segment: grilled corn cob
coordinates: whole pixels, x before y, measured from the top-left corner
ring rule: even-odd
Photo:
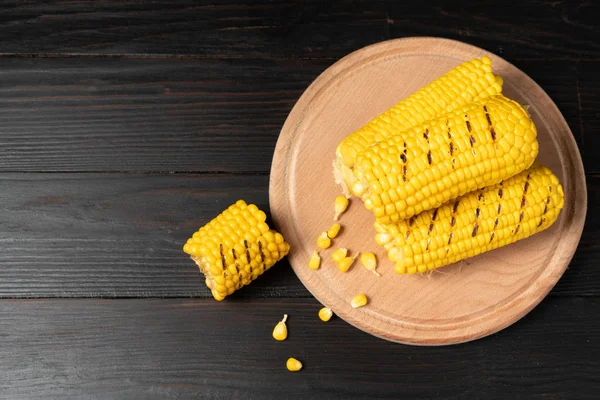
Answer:
[[[239,200],[199,230],[188,240],[182,249],[195,261],[206,278],[206,284],[216,300],[222,300],[228,295],[248,284],[271,267],[288,253],[290,247],[281,234],[269,228],[266,222],[266,215],[253,204],[247,205],[243,200]]]
[[[530,167],[538,153],[538,145],[535,126],[524,109],[516,102],[501,95],[497,95],[469,105],[461,110],[441,116],[412,128],[368,148],[357,156],[354,171],[357,179],[352,188],[354,194],[362,198],[368,210],[372,210],[378,222],[384,224],[409,218],[423,211],[437,207],[452,199],[485,186],[493,185]]]
[[[369,146],[416,125],[433,118],[438,115],[447,113],[460,108],[471,102],[501,93],[503,83],[501,78],[492,74],[491,60],[485,56],[480,59],[475,59],[465,62],[429,84],[375,118],[363,127],[349,136],[340,143],[336,151],[336,159],[334,163],[334,168],[336,179],[344,188],[344,192],[348,194],[347,188],[353,182],[351,171],[357,155]]]
[[[556,220],[564,204],[563,190],[556,177],[547,167],[535,165],[529,169],[496,185],[472,192],[447,203],[438,208],[423,212],[416,216],[393,224],[384,225],[375,223],[376,241],[387,249],[390,260],[395,263],[396,272],[400,274],[422,272],[444,266],[514,242],[530,236],[551,226]]]

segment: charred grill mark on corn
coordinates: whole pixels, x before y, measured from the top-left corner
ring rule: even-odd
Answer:
[[[488,128],[490,132],[492,140],[493,141],[495,142],[496,138],[496,133],[493,126],[489,113],[486,106],[484,105],[483,107],[485,114],[488,126]]]
[[[250,263],[250,255],[247,240],[244,240],[244,244],[246,251],[245,251],[247,263]]]
[[[258,243],[259,253],[261,257],[262,265],[262,269],[264,273],[266,271],[265,256],[263,250],[262,241],[259,240]]]
[[[423,139],[424,125],[419,125],[371,146],[358,155],[353,170],[360,187],[364,189],[359,195],[375,215],[377,222],[384,224],[408,218],[423,211],[435,208],[448,201],[485,186],[491,186],[531,166],[538,152],[537,132],[534,125],[526,112],[518,103],[499,95],[468,106],[463,113],[452,113],[427,122],[428,142]],[[496,142],[492,141],[483,121],[485,117],[482,105],[486,105],[489,114],[496,122]],[[448,154],[446,145],[450,146],[447,140],[448,127],[452,127],[453,154]],[[400,156],[407,148],[411,148],[410,158]],[[466,121],[470,121],[471,133],[466,126]]]
[[[403,162],[404,165],[402,167],[402,177],[404,182],[408,181],[407,180],[407,145],[405,141],[403,144],[404,149],[402,155],[401,153],[401,158]]]
[[[470,122],[468,118],[468,115],[465,115],[465,121],[468,132],[472,132],[472,130]]]
[[[226,259],[223,250],[223,243],[219,244],[219,249],[220,255],[222,262],[222,267],[224,271],[226,268]]]
[[[240,274],[239,266],[237,260],[237,256],[233,247],[231,250],[232,256],[234,260],[235,270],[236,268],[236,273]]]
[[[540,218],[540,221],[537,226],[538,228],[545,222],[545,218],[541,217],[543,218]]]
[[[390,224],[374,223],[377,234],[391,236],[383,242],[391,261],[395,263],[396,270],[399,274],[422,272],[444,266],[511,243],[529,236],[547,228],[556,220],[564,204],[563,192],[557,178],[545,167],[537,165],[508,179],[503,183],[503,197],[499,195],[500,184],[484,188],[480,193],[472,192],[458,198],[460,206],[456,205],[457,201],[445,203],[437,209],[436,229],[426,236],[435,210],[425,211],[417,216],[413,225],[411,238],[406,239],[404,233],[408,229],[409,221],[403,220]],[[525,181],[529,181],[525,208],[519,207]],[[438,228],[446,225],[455,216],[455,223],[450,222],[450,227],[442,230]],[[479,216],[473,224],[473,216],[480,209]],[[422,246],[420,238],[426,238],[427,244]],[[532,179],[526,179],[529,173]],[[499,223],[501,214],[503,223]],[[544,215],[544,204],[547,208]]]
[[[529,188],[530,173],[529,175],[528,173],[523,186],[523,192],[520,205],[521,210],[525,208],[527,202],[526,199],[526,195]],[[524,215],[524,211],[521,211],[520,214],[518,223],[516,228],[514,232],[514,236],[518,233],[520,229],[520,225],[523,219]]]
[[[461,200],[456,200],[453,205],[452,212],[454,214],[456,214],[460,201]]]
[[[266,214],[253,204],[248,205],[241,200],[229,207],[219,215],[196,232],[187,241],[183,249],[196,263],[206,278],[206,283],[216,300],[222,300],[244,286],[250,283],[286,255],[289,251],[289,245],[280,233],[270,229],[266,222]],[[260,267],[262,263],[262,272]]]
[[[447,132],[447,136],[449,140],[449,145],[448,143],[449,149],[449,153],[451,157],[452,164],[452,168],[454,171],[456,161],[453,156],[454,154],[454,143],[452,139],[452,135],[448,120],[446,120]]]

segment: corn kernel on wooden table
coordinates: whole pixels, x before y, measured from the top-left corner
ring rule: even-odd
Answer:
[[[600,388],[600,341],[600,246],[600,160],[595,155],[600,144],[600,85],[596,79],[600,64],[599,7],[592,2],[534,1],[511,7],[492,1],[467,6],[439,1],[407,5],[391,1],[276,2],[219,0],[187,2],[32,2],[0,5],[0,207],[0,320],[2,324],[0,399],[99,399],[426,398],[595,398]],[[558,105],[578,142],[586,171],[589,210],[581,243],[566,273],[545,300],[522,320],[497,334],[467,344],[427,349],[397,344],[367,335],[334,316],[327,324],[318,319],[319,306],[283,260],[255,282],[221,302],[214,301],[197,268],[180,249],[189,235],[241,197],[268,211],[269,172],[275,144],[284,120],[305,88],[328,66],[352,51],[383,40],[416,35],[448,37],[473,44],[500,55],[535,79]],[[289,336],[283,343],[272,339],[272,328],[286,313]],[[285,369],[289,356],[301,360],[305,368],[295,373]]]

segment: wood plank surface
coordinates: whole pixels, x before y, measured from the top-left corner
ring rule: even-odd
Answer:
[[[0,320],[1,332],[0,399],[281,399],[424,398],[465,399],[596,399],[599,391],[600,283],[600,162],[596,159],[599,92],[596,74],[600,52],[599,4],[586,0],[568,1],[538,0],[512,5],[487,0],[467,5],[438,0],[408,4],[390,0],[302,0],[120,1],[1,1],[0,6]],[[327,67],[353,50],[387,39],[414,35],[443,36],[480,46],[507,59],[535,79],[559,106],[577,140],[588,175],[588,217],[582,240],[568,270],[548,297],[521,321],[493,336],[467,344],[440,348],[422,348],[393,344],[365,334],[335,316],[327,325],[317,319],[318,305],[284,260],[255,282],[222,302],[212,300],[196,267],[180,249],[188,235],[240,197],[268,210],[268,180],[273,150],[283,122],[303,90]],[[271,340],[271,328],[287,312],[290,335],[285,343]],[[293,374],[284,369],[289,355],[304,361],[304,371]]]
[[[178,60],[148,59],[0,58],[0,75],[3,83],[0,89],[0,171],[269,171],[274,147],[285,118],[303,91],[332,61],[284,60]]]
[[[597,77],[600,70],[600,62],[586,61],[581,61],[578,68],[577,83],[578,99],[580,104],[581,114],[581,131],[584,142],[581,148],[586,171],[591,172],[600,170],[600,158],[596,155],[600,149],[600,117],[598,112],[600,109],[600,82]]]
[[[181,247],[190,234],[214,217],[230,204],[241,198],[254,203],[268,212],[268,175],[189,174],[72,174],[0,173],[0,206],[2,218],[0,229],[0,297],[205,297],[210,295],[196,267],[182,251]],[[600,296],[600,273],[597,267],[600,246],[600,212],[597,207],[590,207],[588,221],[577,253],[570,267],[551,293],[556,295]],[[251,285],[233,296],[244,298],[269,297],[311,297],[284,260]],[[600,200],[600,176],[588,177],[589,202],[596,205]]]
[[[356,0],[332,2],[295,0],[283,2],[245,0],[187,1],[154,1],[150,4],[131,1],[105,1],[99,2],[77,1],[63,2],[55,0],[37,3],[27,2],[7,2],[0,7],[0,53],[85,54],[114,54],[193,55],[207,57],[250,57],[337,58],[366,45],[390,38],[419,35],[448,37],[484,47],[502,56],[535,58],[543,60],[551,58],[595,58],[600,54],[599,29],[594,17],[598,11],[598,5],[591,1],[558,2],[550,0],[536,0],[515,6],[490,0],[466,5],[461,2],[433,1],[407,4],[389,0]]]
[[[3,33],[0,42],[0,53],[110,54],[115,55],[141,54],[148,55],[192,55],[206,57],[312,58],[316,57],[335,58],[367,45],[387,38],[387,25],[383,2],[369,0],[334,2],[325,2],[317,0],[280,2],[263,0],[169,1],[140,2],[131,0],[94,2],[84,1],[49,1],[40,3],[20,2],[4,4],[0,8],[0,29]]]
[[[2,379],[0,389],[3,398],[52,400],[70,398],[103,399],[178,399],[182,398],[249,399],[315,398],[322,399],[379,398],[434,398],[438,399],[499,398],[591,399],[600,389],[600,363],[595,355],[600,351],[598,315],[600,311],[600,298],[549,298],[519,322],[495,335],[468,344],[433,348],[404,346],[377,339],[358,330],[336,317],[326,324],[317,319],[318,303],[312,299],[250,299],[225,301],[180,299],[128,300],[25,300],[0,302],[3,345],[0,349]],[[271,330],[284,313],[288,314],[289,338],[282,343],[271,339]],[[290,355],[304,362],[304,369],[296,374],[285,371],[285,362]]]
[[[522,58],[543,60],[554,59],[569,59],[574,60],[584,58],[597,59],[600,49],[600,28],[595,20],[600,10],[597,2],[583,1],[570,1],[534,0],[515,4],[490,0],[474,2],[451,2],[438,0],[406,5],[400,2],[390,1],[386,4],[391,38],[416,35],[439,36],[455,39],[487,49],[510,61],[516,58]]]
[[[269,171],[275,144],[284,121],[299,97],[314,79],[333,62],[329,60],[229,60],[42,58],[0,57],[0,75],[3,83],[0,87],[0,171]],[[582,74],[579,78],[578,64],[563,60],[518,60],[514,63],[539,83],[556,103],[566,119],[584,153],[584,127],[591,143],[597,139],[594,131],[597,89],[592,73],[600,67],[600,63],[591,61],[582,64]],[[600,164],[594,161],[593,151],[590,157],[584,157],[587,173],[600,172]]]

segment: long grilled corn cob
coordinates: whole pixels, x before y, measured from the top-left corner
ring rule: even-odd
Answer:
[[[290,247],[281,234],[269,228],[266,222],[266,215],[253,204],[247,205],[243,200],[239,200],[199,230],[188,240],[183,249],[197,264],[206,277],[206,285],[210,288],[215,299],[222,300],[228,295],[248,284],[271,267],[288,253]]]
[[[358,154],[369,146],[416,125],[433,118],[438,115],[453,111],[471,102],[501,93],[503,83],[501,78],[492,74],[491,60],[487,57],[468,61],[460,65],[378,116],[362,128],[350,135],[340,143],[336,151],[336,159],[333,164],[337,182],[341,184],[346,194],[352,182],[351,169]]]
[[[535,165],[529,169],[496,185],[464,195],[435,209],[423,212],[416,216],[393,224],[382,225],[375,222],[376,242],[385,247],[391,261],[395,263],[396,272],[400,274],[422,272],[444,266],[514,242],[532,235],[549,227],[555,222],[564,204],[563,190],[556,177],[547,167]]]
[[[501,95],[497,95],[469,105],[461,110],[447,114],[421,124],[370,147],[358,155],[354,169],[356,180],[352,187],[353,194],[361,197],[368,209],[372,210],[379,223],[395,222],[439,206],[452,199],[474,190],[497,183],[522,171],[532,165],[538,153],[536,128],[525,110],[516,102]]]

